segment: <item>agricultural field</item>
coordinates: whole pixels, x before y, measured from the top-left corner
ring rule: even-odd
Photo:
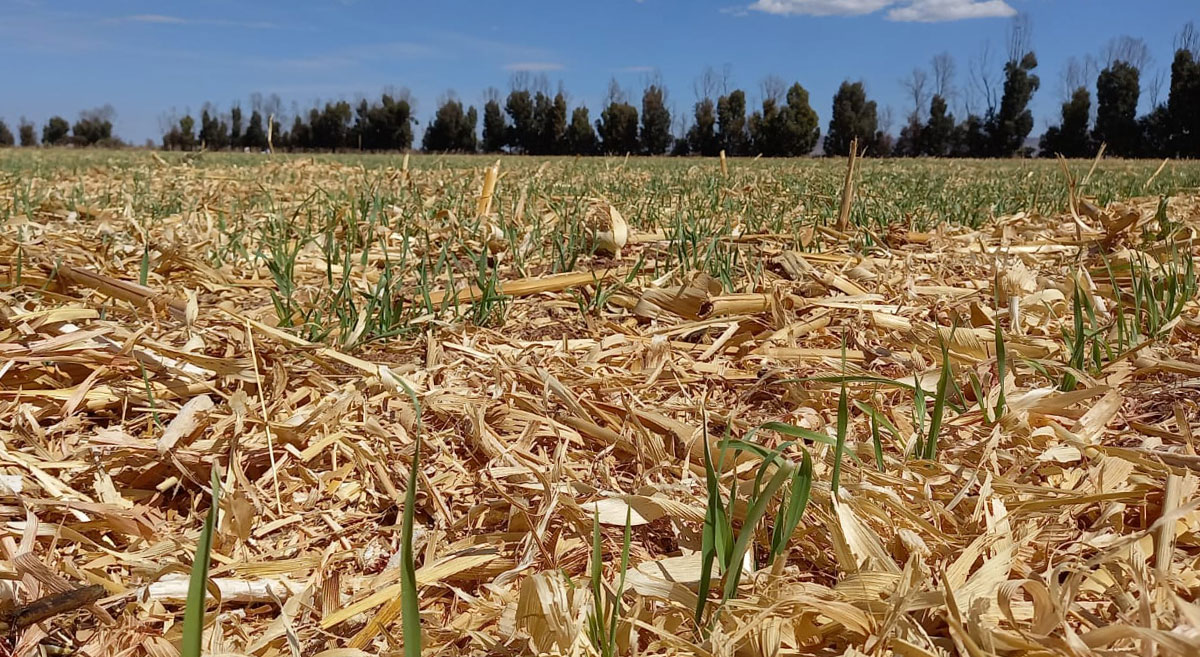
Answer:
[[[18,600],[55,603],[0,608],[13,656],[58,643],[85,655],[367,655],[1200,655],[1200,374],[1198,281],[1200,162],[860,160],[833,159],[569,158],[367,155],[275,156],[21,149],[0,155],[0,570]]]

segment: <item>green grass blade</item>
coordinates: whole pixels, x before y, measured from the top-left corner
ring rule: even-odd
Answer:
[[[916,386],[904,383],[891,379],[880,377],[857,375],[827,375],[818,376],[784,379],[778,383],[804,383],[809,382],[832,383],[838,384],[843,383],[870,383],[885,387],[892,387],[907,390],[913,390]]]
[[[729,570],[725,576],[724,589],[722,598],[723,602],[732,598],[739,585],[744,561],[744,556],[749,548],[755,533],[754,529],[765,513],[768,503],[775,493],[790,476],[794,466],[788,464],[780,467],[759,496],[747,511],[741,530],[733,547],[729,561]]]
[[[698,599],[695,617],[696,624],[703,627],[703,619],[711,584],[711,570],[717,554],[716,539],[718,526],[723,520],[722,507],[719,495],[719,481],[712,464],[711,450],[709,446],[707,428],[703,434],[707,495],[707,506],[705,519],[702,531],[702,564],[698,586]]]
[[[939,380],[930,421],[929,433],[925,442],[925,451],[924,458],[928,460],[935,460],[937,451],[938,441],[946,405],[950,384],[952,368],[949,357],[947,346],[943,343],[942,347],[943,357],[942,371]]]
[[[608,646],[611,654],[617,654],[617,639],[618,625],[621,609],[621,601],[624,590],[625,581],[629,563],[629,556],[631,541],[631,507],[627,507],[627,511],[624,529],[619,580],[614,596],[611,611]]]
[[[872,442],[877,469],[880,473],[884,471],[884,462],[882,445],[880,431],[880,424],[876,413],[869,413]]]
[[[764,423],[757,428],[769,430],[792,437],[804,439],[832,446],[836,446],[836,439],[825,434],[780,422],[773,421]]]
[[[995,334],[995,345],[997,364],[998,379],[997,384],[999,386],[997,402],[993,414],[997,422],[1003,415],[1006,409],[1005,386],[1005,381],[1007,373],[1007,357],[1005,341],[1002,329],[1001,329],[998,321],[994,324]]]
[[[594,648],[602,655],[608,654],[606,647],[606,636],[603,630],[604,624],[604,603],[602,579],[602,534],[597,510],[594,514],[593,522],[592,553],[590,568],[590,583],[593,599],[593,607],[588,618],[588,636]]]
[[[413,537],[416,494],[420,470],[420,456],[423,440],[422,410],[415,392],[400,380],[401,385],[412,401],[417,419],[417,429],[413,455],[406,488],[402,522],[401,545],[401,565],[402,625],[405,657],[419,657],[422,653],[422,643],[418,594],[415,572],[413,548]]]
[[[992,422],[989,416],[989,410],[986,403],[986,397],[983,392],[981,381],[975,371],[971,370],[968,373],[968,381],[972,392],[976,400],[985,423],[990,424]]]
[[[212,471],[212,501],[202,530],[198,540],[188,587],[182,633],[181,657],[200,657],[202,650],[202,640],[205,611],[205,599],[211,550],[215,529],[218,523],[220,490],[220,480],[216,467]]]
[[[831,478],[831,495],[836,496],[839,489],[842,459],[845,448],[845,444],[848,428],[848,403],[846,386],[843,381],[840,391],[838,407],[837,430],[837,437],[835,445],[834,462]]]
[[[801,447],[803,460],[799,468],[795,469],[794,473],[791,478],[789,496],[781,509],[780,516],[773,528],[770,555],[767,563],[768,567],[776,558],[782,554],[787,543],[797,527],[808,504],[813,477],[813,464],[810,454]]]
[[[920,383],[918,375],[914,373],[914,406],[913,411],[916,436],[916,440],[914,448],[914,455],[918,458],[923,458],[924,449],[927,409],[925,392]]]

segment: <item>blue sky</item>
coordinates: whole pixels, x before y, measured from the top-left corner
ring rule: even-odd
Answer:
[[[870,97],[893,109],[893,132],[898,131],[911,105],[900,79],[944,50],[957,60],[955,113],[970,99],[968,76],[985,43],[991,43],[990,71],[999,80],[1009,16],[1021,11],[1031,16],[1042,87],[1033,101],[1038,133],[1056,120],[1062,94],[1061,74],[1069,57],[1100,56],[1106,42],[1121,35],[1143,38],[1150,47],[1151,60],[1142,88],[1157,70],[1169,70],[1172,37],[1186,21],[1200,19],[1198,0],[751,0],[739,3],[729,0],[482,1],[386,2],[364,0],[147,2],[135,0],[81,1],[0,0],[0,61],[7,63],[0,85],[0,116],[12,126],[24,115],[39,125],[56,112],[73,120],[81,109],[111,103],[117,111],[116,134],[135,143],[160,136],[160,118],[171,111],[197,113],[207,100],[226,110],[237,99],[245,109],[250,93],[279,94],[286,110],[295,102],[306,108],[315,100],[375,98],[387,87],[407,87],[415,95],[422,124],[449,90],[468,103],[479,104],[489,85],[506,91],[514,71],[546,75],[552,90],[562,82],[573,104],[586,103],[595,116],[612,77],[637,98],[650,75],[661,76],[676,114],[691,114],[695,81],[706,65],[730,72],[730,84],[747,90],[752,107],[758,104],[762,79],[771,74],[805,85],[825,129],[833,92],[844,78],[865,80]]]

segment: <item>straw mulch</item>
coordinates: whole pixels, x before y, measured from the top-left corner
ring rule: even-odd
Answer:
[[[222,477],[221,517],[212,563],[206,649],[213,654],[347,656],[399,650],[399,517],[417,430],[424,431],[415,541],[426,654],[586,654],[587,571],[594,514],[605,526],[606,577],[615,581],[626,509],[633,507],[632,561],[619,636],[625,654],[774,655],[1200,655],[1200,501],[1195,429],[1200,420],[1200,316],[1194,299],[1162,335],[1079,375],[1073,391],[1057,389],[1076,284],[1095,300],[1101,323],[1117,306],[1112,283],[1094,275],[1103,258],[1128,262],[1154,231],[1156,199],[1134,199],[1089,215],[1001,217],[976,230],[944,226],[931,234],[894,230],[864,256],[852,236],[817,253],[792,253],[771,235],[734,237],[765,264],[755,290],[725,290],[702,274],[651,272],[627,286],[597,316],[582,316],[571,293],[593,280],[516,281],[503,325],[487,328],[430,316],[411,337],[352,348],[308,342],[277,326],[266,268],[243,264],[214,269],[199,254],[219,236],[202,205],[138,235],[118,194],[82,212],[49,201],[0,237],[0,353],[0,574],[7,612],[53,593],[98,583],[105,591],[96,603],[12,631],[12,655],[57,638],[86,655],[177,655],[187,575],[209,501],[212,468]],[[975,406],[947,415],[935,461],[912,457],[913,395],[901,388],[851,382],[847,394],[884,411],[902,435],[883,434],[885,471],[876,471],[868,417],[852,406],[841,492],[831,500],[832,448],[809,443],[816,465],[812,502],[791,541],[786,567],[750,574],[707,638],[693,625],[700,525],[705,514],[703,444],[772,420],[832,433],[840,385],[805,377],[864,374],[911,383],[915,374],[932,399],[942,362],[939,340],[946,343],[966,402],[975,404],[967,379],[974,371],[994,400],[1002,384],[1009,409],[993,424]],[[181,166],[150,173],[203,199],[259,192],[251,180],[222,181]],[[619,254],[581,260],[580,272],[618,270],[663,247],[662,237],[631,229]],[[1169,203],[1178,247],[1196,253],[1200,199],[1176,197]],[[296,276],[305,286],[323,286],[325,262],[301,252]],[[74,180],[32,182],[40,187],[102,189],[106,173],[90,170]],[[999,320],[1007,335],[1008,378],[998,384],[992,325]],[[756,463],[744,458],[723,476],[748,486]],[[294,163],[296,184],[331,174],[317,165]],[[136,284],[143,243],[154,246],[146,288]],[[405,173],[398,177],[435,188],[438,174]],[[754,439],[776,445],[784,439],[764,430]],[[415,389],[421,410],[413,405],[400,383]],[[299,195],[275,189],[285,207]]]

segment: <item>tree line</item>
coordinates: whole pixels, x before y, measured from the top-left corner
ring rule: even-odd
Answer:
[[[50,146],[74,145],[78,146],[119,147],[125,145],[113,135],[113,122],[116,112],[110,104],[102,107],[82,111],[74,124],[61,116],[52,116],[41,129],[41,143]],[[37,146],[39,142],[36,126],[22,116],[18,125],[19,144],[23,147]],[[17,141],[7,124],[0,118],[0,147],[14,146]]]
[[[1066,75],[1064,81],[1069,85],[1069,95],[1061,106],[1059,124],[1048,129],[1039,142],[1042,154],[1059,153],[1066,157],[1087,157],[1093,155],[1101,144],[1106,144],[1106,153],[1124,157],[1200,157],[1200,33],[1190,21],[1176,37],[1166,102],[1151,97],[1152,111],[1140,117],[1136,114],[1143,82],[1142,75],[1149,60],[1149,52],[1143,41],[1126,37],[1112,40],[1103,53],[1103,66],[1095,80],[1097,106],[1093,119],[1090,90],[1079,75]],[[1157,93],[1156,85],[1150,91]]]
[[[897,137],[891,135],[889,109],[881,112],[861,81],[844,81],[835,94],[823,140],[820,120],[803,85],[771,76],[760,85],[760,106],[750,111],[744,89],[730,88],[729,74],[707,69],[695,83],[696,100],[687,119],[672,116],[662,81],[650,80],[637,103],[613,80],[599,115],[593,120],[587,105],[572,107],[562,86],[552,95],[544,77],[532,81],[527,74],[516,74],[506,97],[492,87],[485,94],[481,113],[452,95],[442,97],[418,144],[426,152],[504,152],[536,155],[661,154],[787,157],[808,155],[820,144],[825,155],[847,155],[854,140],[872,156],[995,157],[1042,156],[1091,157],[1103,142],[1109,154],[1126,157],[1200,157],[1200,36],[1191,22],[1175,38],[1167,99],[1159,103],[1157,84],[1151,86],[1151,112],[1136,116],[1150,50],[1142,40],[1123,37],[1111,41],[1097,60],[1069,61],[1062,81],[1068,92],[1061,106],[1061,120],[1042,134],[1036,149],[1026,145],[1035,121],[1028,105],[1041,86],[1028,17],[1019,15],[1009,27],[1005,60],[998,77],[987,61],[988,50],[971,63],[966,94],[977,102],[960,102],[962,120],[951,111],[952,102],[965,94],[955,87],[955,61],[946,53],[933,58],[929,69],[917,68],[902,83],[912,100],[911,110]],[[293,109],[291,123],[283,124],[279,98],[252,97],[248,118],[237,103],[226,113],[207,103],[196,120],[190,113],[165,121],[161,147],[171,150],[275,149],[285,151],[399,151],[413,149],[418,125],[411,96],[404,91],[384,93],[378,101],[332,101],[305,110]],[[41,130],[43,144],[113,145],[111,106],[84,112],[73,126],[61,117],[52,117]],[[35,127],[23,119],[18,129],[23,147],[36,144]],[[0,120],[0,145],[13,144],[11,131]],[[1092,112],[1092,82],[1096,88],[1096,110]]]

